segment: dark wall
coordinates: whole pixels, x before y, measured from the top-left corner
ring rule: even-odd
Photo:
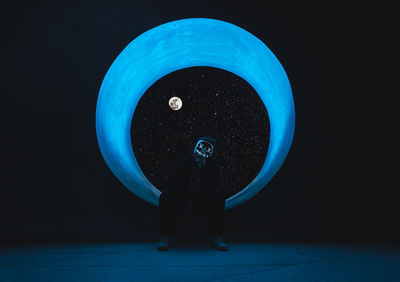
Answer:
[[[394,7],[343,5],[339,4],[314,6],[299,4],[265,2],[261,5],[250,1],[237,2],[225,1],[183,1],[179,3],[169,1],[83,2],[67,2],[51,1],[16,3],[10,1],[1,8],[1,145],[2,178],[0,190],[0,238],[9,238],[20,234],[52,237],[61,234],[119,234],[156,232],[157,208],[141,200],[126,189],[108,169],[98,149],[95,131],[95,109],[98,92],[106,71],[125,46],[144,31],[169,21],[192,17],[217,18],[243,27],[266,43],[283,65],[291,82],[296,108],[296,129],[293,145],[285,163],[267,187],[252,199],[227,213],[225,232],[251,234],[262,232],[288,232],[295,239],[303,232],[314,234],[374,234],[383,238],[397,236],[400,209],[398,203],[398,183],[392,175],[396,161],[394,151],[397,141],[390,131],[398,129],[395,99],[398,95],[396,52],[395,38],[397,34]]]

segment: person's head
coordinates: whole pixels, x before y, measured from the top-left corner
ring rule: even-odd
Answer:
[[[199,166],[203,166],[205,163],[207,159],[211,158],[211,156],[215,153],[216,149],[216,141],[214,138],[210,137],[201,137],[197,142],[195,147],[194,150],[194,156],[195,160]]]

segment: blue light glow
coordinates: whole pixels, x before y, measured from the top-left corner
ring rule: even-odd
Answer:
[[[183,68],[199,66],[215,67],[229,71],[245,79],[256,91],[260,96],[267,109],[270,121],[270,141],[267,156],[259,173],[248,186],[226,200],[225,209],[229,209],[248,200],[263,188],[277,172],[284,161],[290,148],[293,139],[295,120],[294,104],[290,84],[286,74],[278,60],[263,42],[245,30],[227,22],[212,19],[194,18],[165,23],[144,33],[135,39],[123,50],[110,67],[101,85],[96,110],[96,132],[101,153],[110,169],[127,188],[141,198],[157,206],[160,191],[145,177],[138,164],[133,151],[130,132],[133,114],[138,102],[147,89],[160,78],[172,72]]]

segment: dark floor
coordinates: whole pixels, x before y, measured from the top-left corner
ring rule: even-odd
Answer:
[[[207,243],[179,243],[167,252],[156,251],[156,243],[104,243],[102,244],[70,244],[23,246],[0,249],[0,281],[113,281],[336,281],[400,281],[400,247],[386,244],[329,244],[289,243],[231,243],[229,252],[221,252],[211,249]]]

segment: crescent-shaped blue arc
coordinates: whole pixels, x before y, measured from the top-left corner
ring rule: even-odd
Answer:
[[[133,151],[130,132],[133,115],[138,102],[147,89],[160,78],[174,71],[185,68],[199,66],[208,66],[227,70],[245,79],[256,91],[266,107],[270,121],[270,137],[267,155],[261,170],[248,186],[226,200],[224,209],[230,209],[248,200],[261,190],[277,172],[284,161],[290,148],[294,134],[295,118],[294,102],[288,77],[279,61],[263,42],[242,28],[220,20],[201,18],[190,18],[166,23],[145,32],[135,39],[123,50],[110,67],[102,83],[98,97],[96,113],[96,129],[99,147],[108,167],[127,188],[141,198],[158,206],[160,191],[145,177],[138,164]]]

